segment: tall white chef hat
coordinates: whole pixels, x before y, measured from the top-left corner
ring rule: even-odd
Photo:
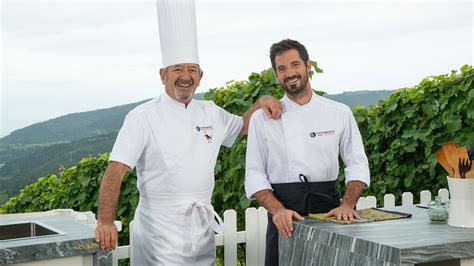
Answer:
[[[167,67],[171,65],[183,63],[192,63],[199,64],[198,48],[197,41],[197,33],[195,7],[194,0],[157,0],[157,7],[159,30],[163,67]]]

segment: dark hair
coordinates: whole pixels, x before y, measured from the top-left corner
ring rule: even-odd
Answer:
[[[306,66],[309,59],[309,56],[307,51],[304,45],[295,40],[287,39],[285,39],[281,41],[273,44],[272,45],[270,49],[270,55],[272,67],[276,72],[275,57],[278,55],[282,53],[292,49],[296,49],[298,52],[300,57]]]

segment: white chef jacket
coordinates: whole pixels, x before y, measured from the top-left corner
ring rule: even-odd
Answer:
[[[280,120],[269,120],[261,110],[257,110],[251,118],[248,133],[246,160],[245,186],[246,194],[249,199],[253,198],[256,192],[266,189],[272,189],[271,184],[300,182],[299,175],[303,174],[307,177],[309,182],[333,181],[337,179],[339,171],[339,154],[345,165],[345,179],[346,185],[349,181],[356,180],[364,182],[368,186],[370,182],[370,175],[367,159],[359,130],[350,108],[342,104],[317,95],[314,92],[309,102],[301,106],[284,96],[281,100],[285,110]]]
[[[134,217],[134,244],[132,248],[135,265],[165,265],[212,264],[215,252],[213,229],[217,231],[214,216],[214,211],[210,202],[214,184],[214,169],[218,154],[221,145],[229,147],[233,144],[243,125],[243,121],[239,116],[233,115],[209,101],[192,100],[187,107],[163,93],[157,98],[140,105],[128,113],[112,150],[109,160],[123,163],[132,168],[136,165],[137,177],[137,186],[140,193],[140,201]]]

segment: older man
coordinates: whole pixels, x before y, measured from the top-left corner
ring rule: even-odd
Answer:
[[[99,216],[96,231],[96,240],[107,250],[113,249],[117,242],[117,232],[113,224],[122,176],[129,170],[136,166],[140,198],[133,225],[134,241],[132,248],[134,265],[212,265],[215,260],[214,232],[222,232],[221,225],[215,218],[220,221],[211,204],[211,197],[214,186],[214,169],[221,144],[230,148],[238,134],[246,134],[246,129],[251,113],[262,105],[271,118],[280,116],[281,110],[279,102],[271,97],[262,97],[241,117],[229,113],[211,102],[191,99],[201,80],[203,73],[199,65],[195,24],[194,1],[179,1],[159,0],[158,5],[160,36],[164,68],[160,69],[160,76],[166,91],[158,97],[137,107],[127,115],[113,148],[100,190]]]
[[[258,111],[252,117],[249,128],[246,165],[245,187],[248,198],[254,198],[269,211],[268,220],[265,265],[278,265],[279,258],[278,249],[278,232],[285,238],[291,237],[293,229],[292,219],[303,220],[302,216],[311,213],[329,212],[326,216],[335,216],[339,219],[349,220],[359,218],[354,208],[361,194],[370,182],[368,162],[357,125],[350,109],[344,105],[316,95],[313,91],[308,77],[311,66],[307,50],[303,45],[296,41],[287,39],[272,45],[270,52],[271,62],[277,78],[285,91],[285,96],[281,99],[285,110],[280,120],[269,120]],[[339,154],[345,165],[346,192],[341,202],[335,186],[339,171]]]

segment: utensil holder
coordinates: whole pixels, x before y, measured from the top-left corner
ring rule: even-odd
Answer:
[[[449,214],[448,223],[449,225],[457,227],[474,228],[474,179],[468,179],[452,178],[448,176],[447,178],[450,195],[450,199]]]

